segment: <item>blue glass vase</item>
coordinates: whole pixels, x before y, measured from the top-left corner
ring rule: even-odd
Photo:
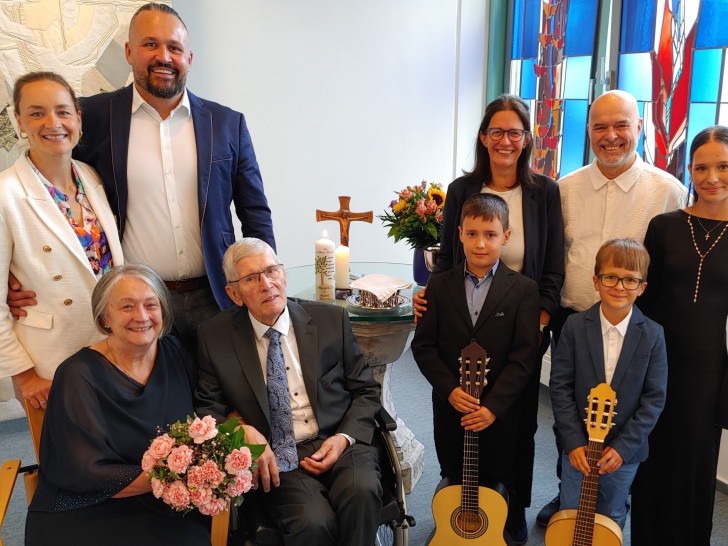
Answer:
[[[424,255],[424,249],[418,248],[414,248],[413,265],[413,278],[416,283],[421,286],[426,286],[430,273],[426,265]]]

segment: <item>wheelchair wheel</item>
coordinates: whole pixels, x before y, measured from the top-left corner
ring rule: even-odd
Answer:
[[[409,528],[405,525],[398,525],[393,521],[388,524],[380,526],[377,531],[376,546],[408,546],[408,534]]]
[[[388,525],[380,525],[377,531],[376,542],[376,546],[394,546],[394,533],[392,528]]]

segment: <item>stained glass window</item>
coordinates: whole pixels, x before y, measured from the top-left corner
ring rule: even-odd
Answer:
[[[616,87],[629,92],[637,98],[644,123],[638,151],[646,160],[686,181],[686,154],[690,143],[697,132],[717,122],[728,126],[728,32],[724,29],[728,18],[728,0],[623,0],[618,29],[609,28],[605,36],[598,36],[597,14],[602,10],[602,18],[609,17],[609,2],[602,0],[514,0],[511,36],[510,92],[521,96],[530,104],[535,138],[534,169],[555,178],[583,165],[588,157],[585,134],[591,78],[599,63],[597,52],[601,40],[603,49],[617,51]]]
[[[530,106],[534,136],[534,169],[554,178],[583,164],[585,149],[585,126],[596,24],[597,0],[553,0],[549,2],[540,0],[514,0],[513,10],[510,76],[510,92],[524,98]]]
[[[728,3],[724,0],[624,0],[621,21],[618,88],[631,92],[640,102],[644,120],[644,128],[640,151],[646,160],[687,182],[686,155],[692,138],[703,128],[718,123],[728,123],[725,113],[728,108],[728,93],[724,81],[728,35],[725,31],[725,24],[728,19]]]

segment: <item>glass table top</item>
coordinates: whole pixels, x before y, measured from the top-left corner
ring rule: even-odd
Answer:
[[[387,309],[375,309],[363,308],[358,305],[355,290],[352,298],[340,299],[330,302],[346,308],[351,321],[384,322],[399,321],[412,321],[414,318],[411,300],[414,289],[420,290],[412,279],[412,264],[404,264],[377,262],[351,262],[350,267],[350,274],[352,279],[361,277],[367,274],[376,273],[390,276],[402,280],[412,282],[412,288],[400,290],[399,294],[403,301],[395,307]],[[286,267],[287,284],[287,294],[292,297],[308,300],[315,300],[315,277],[313,265]]]

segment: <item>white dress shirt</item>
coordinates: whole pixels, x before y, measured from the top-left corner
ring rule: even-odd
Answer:
[[[280,333],[280,344],[286,366],[286,372],[294,430],[294,436],[297,443],[318,437],[319,428],[313,412],[304,382],[296,339],[287,306],[274,325],[270,327],[256,320],[249,311],[249,316],[255,333],[257,349],[264,376],[267,383],[267,355],[270,342],[264,335],[268,329],[272,328]]]
[[[616,325],[611,324],[604,315],[600,305],[600,318],[603,346],[606,382],[610,385],[621,352],[628,325],[631,318],[633,309],[631,307],[627,316],[620,322]]]
[[[134,85],[127,168],[128,190],[127,218],[123,239],[123,249],[127,262],[148,264],[165,280],[181,280],[205,276],[199,215],[198,198],[196,142],[188,95],[185,89],[180,102],[164,121],[155,109],[145,102]]]
[[[643,162],[641,158],[637,157],[629,169],[614,180],[607,179],[600,171],[595,161],[561,178],[559,182],[564,228],[565,250],[565,278],[562,292],[561,305],[579,311],[588,309],[599,300],[598,292],[594,290],[592,279],[596,254],[602,244],[608,240],[618,238],[630,238],[643,241],[649,221],[656,215],[674,210],[686,204],[687,190],[675,177]]]

